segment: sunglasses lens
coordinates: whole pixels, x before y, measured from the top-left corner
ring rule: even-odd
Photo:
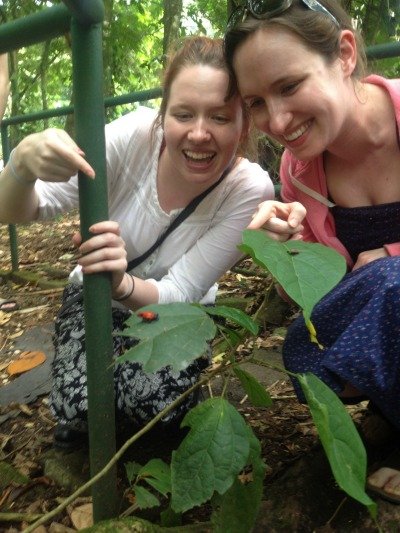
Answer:
[[[289,2],[282,0],[249,0],[248,5],[249,3],[249,9],[252,14],[257,17],[257,16],[261,17],[269,13],[273,13],[282,9],[289,7],[285,5]]]
[[[246,9],[244,6],[237,6],[232,12],[229,18],[227,25],[227,29],[231,29],[235,27],[236,25],[241,23],[245,17],[245,13]]]

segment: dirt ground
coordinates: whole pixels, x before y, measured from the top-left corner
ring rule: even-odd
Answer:
[[[287,516],[273,517],[271,513],[275,493],[284,502],[286,495],[279,493],[279,488],[285,487],[285,480],[301,463],[307,472],[316,461],[324,462],[316,432],[307,407],[298,403],[288,378],[283,373],[281,379],[275,380],[267,387],[274,400],[273,408],[259,409],[252,407],[234,382],[229,397],[246,419],[261,442],[263,455],[267,468],[265,483],[265,499],[256,531],[297,531],[301,532],[364,531],[368,529],[352,529],[352,525],[367,514],[363,508],[351,502],[337,489],[328,471],[321,466],[319,473],[330,484],[329,494],[334,494],[328,508],[321,501],[321,488],[315,480],[310,480],[320,494],[308,493],[309,506],[302,510],[285,488],[288,499]],[[0,532],[24,531],[33,515],[45,513],[57,506],[71,492],[58,486],[45,474],[42,458],[52,447],[52,435],[55,423],[49,411],[47,395],[42,395],[30,403],[9,405],[0,409],[0,462],[8,463],[29,479],[22,484],[16,480],[4,486],[0,483],[0,517],[8,513],[21,514],[13,520],[0,522]],[[11,280],[6,274],[0,278],[0,298],[10,298],[18,303],[19,309],[10,313],[0,313],[0,388],[14,379],[7,372],[7,366],[21,354],[16,347],[17,340],[31,328],[51,325],[60,303],[62,287],[50,287],[28,282]],[[77,258],[71,242],[71,235],[78,227],[77,217],[72,215],[51,223],[18,226],[18,241],[20,268],[22,272],[33,272],[42,279],[57,281],[61,285]],[[224,297],[246,298],[253,301],[253,312],[257,306],[268,282],[265,278],[230,272],[221,281],[221,289]],[[281,316],[280,323],[264,321],[257,347],[280,351],[284,329],[290,322],[297,310],[288,308]],[[58,533],[79,530],[73,519],[73,506],[69,506],[67,510],[53,520],[53,524],[36,531]],[[167,456],[182,436],[176,434],[170,439],[149,439],[141,446],[156,457]],[[0,226],[0,271],[10,271],[10,250],[7,226]],[[207,519],[207,507],[187,513],[186,523]],[[352,418],[360,424],[366,415],[365,403],[351,407]],[[348,512],[341,522],[338,517],[347,504]],[[242,355],[246,355],[253,347],[243,346]],[[84,506],[88,500],[80,499],[74,506]],[[305,472],[300,468],[294,475],[301,478]],[[253,267],[247,263],[240,266],[247,269]],[[120,483],[124,484],[122,468]],[[327,488],[323,481],[322,492]],[[377,531],[372,525],[370,531]]]

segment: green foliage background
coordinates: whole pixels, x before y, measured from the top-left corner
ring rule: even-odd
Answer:
[[[214,36],[223,35],[226,21],[232,5],[232,0],[217,1],[213,0],[104,0],[105,12],[103,49],[104,63],[104,96],[114,96],[159,86],[163,64],[169,45],[188,34],[205,33]],[[70,105],[72,101],[71,50],[70,35],[58,38],[10,53],[10,69],[12,89],[7,115],[19,115],[57,107]],[[392,42],[399,38],[400,4],[399,0],[345,0],[341,3],[353,16],[368,45]],[[0,25],[60,3],[60,1],[38,0],[0,0]],[[11,128],[11,144],[14,145],[27,134],[50,126],[61,127],[73,134],[72,117],[60,118],[24,124]],[[260,161],[276,180],[281,148],[261,137]],[[371,66],[371,70],[393,77],[400,77],[400,61],[396,58],[377,62]],[[133,104],[107,109],[107,120],[111,120],[132,109]],[[155,100],[148,105],[158,105]]]

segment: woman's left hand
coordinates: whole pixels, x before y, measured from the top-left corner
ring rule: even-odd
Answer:
[[[282,241],[301,239],[301,234],[303,227],[302,222],[306,215],[306,210],[304,206],[298,202],[285,203],[273,200],[269,200],[259,204],[251,222],[247,229],[261,229],[265,230],[268,236],[275,240]]]
[[[80,233],[76,233],[73,237],[73,242],[82,255],[78,262],[81,266],[84,274],[90,274],[102,272],[112,272],[112,291],[115,292],[124,280],[127,266],[127,254],[124,241],[120,234],[119,223],[112,221],[104,221],[92,225],[89,230],[93,236],[84,242],[82,242],[82,238]],[[117,292],[125,292],[122,290]]]
[[[359,254],[357,260],[352,269],[353,271],[377,259],[381,258],[388,257],[388,254],[383,247],[377,249],[365,251]]]

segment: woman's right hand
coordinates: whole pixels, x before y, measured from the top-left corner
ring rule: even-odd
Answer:
[[[17,174],[28,180],[33,181],[38,178],[44,181],[55,182],[62,182],[67,181],[80,170],[91,178],[95,178],[95,172],[84,157],[84,153],[75,142],[64,130],[58,129],[48,129],[43,132],[32,134],[22,140],[13,152],[12,157],[12,162]]]
[[[303,229],[302,221],[306,215],[306,209],[301,203],[297,202],[285,203],[273,200],[269,200],[261,203],[258,207],[247,229],[264,229],[270,238],[276,240],[283,241],[301,239],[302,237],[301,233]]]
[[[94,274],[104,272],[111,272],[112,288],[113,294],[117,292],[118,296],[126,292],[126,282],[131,283],[131,280],[124,279],[127,266],[127,254],[124,241],[121,235],[119,224],[114,221],[101,221],[90,226],[89,231],[91,235],[84,243],[79,232],[73,235],[73,243],[79,251],[81,255],[77,263],[81,266],[83,274]]]

